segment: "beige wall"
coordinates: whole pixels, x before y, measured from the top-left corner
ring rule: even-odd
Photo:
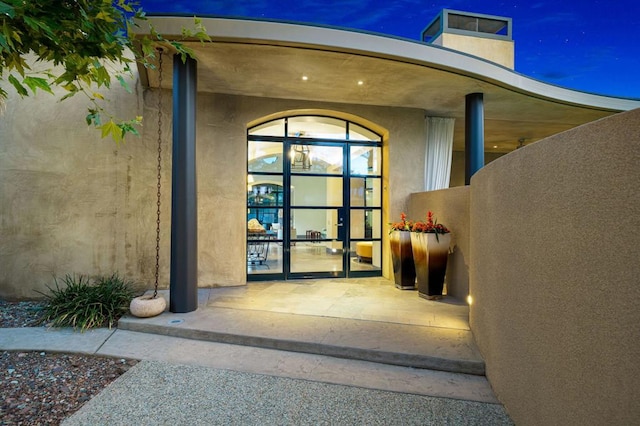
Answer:
[[[514,57],[515,53],[514,41],[510,40],[504,40],[448,33],[443,33],[432,43],[438,45],[483,58],[514,70]]]
[[[133,138],[119,149],[111,139],[101,139],[98,131],[84,125],[87,103],[81,94],[59,103],[60,92],[57,97],[44,94],[19,100],[12,90],[0,119],[0,296],[11,298],[37,298],[53,281],[53,277],[68,274],[110,274],[116,271],[138,281],[151,279],[155,260],[154,207],[155,146],[146,138]],[[129,94],[122,89],[114,87],[109,96],[119,116],[128,119],[141,114],[143,99],[139,87],[132,81],[137,93]]]
[[[450,187],[463,186],[465,185],[465,151],[452,151],[452,160],[450,182]],[[484,157],[484,163],[485,165],[497,159],[504,155],[503,153],[486,152],[485,150]]]
[[[304,101],[271,99],[215,94],[199,94],[197,138],[198,148],[199,276],[199,286],[240,285],[246,282],[245,238],[246,214],[246,125],[267,116],[297,112],[332,114],[358,122],[375,125],[377,130],[385,133],[383,200],[384,205],[383,224],[389,223],[389,215],[396,216],[407,209],[409,193],[423,190],[424,150],[425,132],[424,111],[415,109],[388,108],[341,104],[332,104]],[[383,275],[389,276],[389,260],[383,262]],[[383,247],[386,258],[387,233],[383,231]]]
[[[487,378],[517,425],[636,425],[640,416],[640,308],[640,190],[640,110],[634,110],[579,127],[525,147],[491,163],[472,177],[471,188],[470,291],[474,299],[470,312],[470,325],[486,362]]]
[[[109,274],[117,272],[146,289],[153,285],[155,257],[155,217],[157,138],[157,90],[142,91],[138,84],[136,94],[128,94],[115,87],[108,95],[120,116],[127,118],[143,113],[145,119],[142,138],[133,137],[119,147],[109,139],[101,139],[98,131],[85,127],[86,104],[79,96],[60,103],[48,94],[20,100],[12,94],[0,119],[0,298],[35,298],[53,282],[53,277],[68,274]],[[387,224],[389,215],[397,216],[406,209],[409,193],[423,190],[424,149],[425,131],[423,110],[241,97],[199,93],[197,116],[197,139],[199,287],[241,285],[246,283],[245,226],[246,214],[246,129],[248,123],[272,114],[305,109],[309,112],[322,111],[373,125],[385,135],[385,152],[383,197],[385,210],[382,223]],[[167,288],[169,280],[171,177],[171,91],[163,91],[163,131],[162,216],[160,266],[160,287]],[[383,272],[388,275],[388,261],[384,261]]]
[[[452,237],[445,281],[447,294],[461,301],[466,301],[469,288],[469,264],[470,260],[469,223],[469,186],[462,186],[454,188],[412,194],[409,202],[408,217],[413,220],[425,220],[427,212],[431,210],[438,222],[443,224],[451,230]]]

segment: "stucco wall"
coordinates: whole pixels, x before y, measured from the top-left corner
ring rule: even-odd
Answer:
[[[448,33],[444,33],[432,43],[463,52],[468,53],[483,58],[499,64],[514,70],[514,41],[487,38]]]
[[[199,286],[228,285],[238,285],[246,283],[245,237],[246,217],[246,130],[248,123],[276,114],[288,112],[319,113],[333,114],[358,122],[374,124],[385,134],[384,161],[383,203],[384,207],[383,224],[389,222],[388,215],[397,216],[407,209],[408,197],[413,192],[422,191],[423,182],[425,134],[424,111],[415,109],[391,108],[263,98],[200,93],[198,103],[197,149],[198,153],[199,274]],[[383,263],[383,275],[389,276],[389,260]],[[386,239],[383,243],[385,257],[387,245]],[[384,239],[387,233],[383,231]]]
[[[144,90],[133,81],[137,93],[129,94],[114,85],[107,96],[120,117],[128,118],[143,114],[142,138],[132,137],[118,148],[111,139],[102,139],[97,131],[84,125],[87,103],[79,96],[58,103],[57,98],[46,94],[20,100],[14,93],[8,99],[4,115],[0,119],[0,297],[16,299],[41,297],[35,290],[43,291],[53,283],[53,277],[68,274],[109,274],[117,272],[146,289],[153,284],[155,257],[155,235],[158,90]],[[305,109],[311,113],[321,111],[337,114],[356,121],[370,122],[385,134],[385,151],[383,200],[386,212],[395,216],[406,210],[409,193],[422,190],[425,130],[423,110],[254,98],[200,93],[198,98],[197,139],[199,287],[241,285],[246,283],[245,229],[246,225],[246,128],[248,123],[271,114]],[[171,91],[163,92],[162,184],[160,287],[167,288],[169,280],[171,177]],[[384,262],[383,271],[388,275],[388,262]],[[389,222],[385,213],[383,224]]]
[[[469,186],[459,187],[427,192],[415,193],[410,196],[408,215],[411,220],[425,220],[426,213],[431,210],[438,221],[448,227],[451,231],[452,237],[445,281],[447,294],[461,301],[466,301],[469,288],[469,270],[470,254],[469,231]]]
[[[500,158],[479,171],[471,180],[471,238],[470,291],[475,301],[470,310],[470,325],[485,360],[488,379],[517,425],[637,424],[640,418],[640,338],[640,280],[640,166],[640,109],[591,123],[546,139]]]
[[[464,151],[452,151],[452,158],[450,182],[449,187],[464,186],[465,184],[465,155]],[[485,151],[484,156],[484,163],[485,165],[499,158],[505,154],[501,153],[489,152]]]
[[[0,123],[0,296],[10,298],[37,298],[53,281],[53,277],[68,274],[109,274],[117,272],[137,281],[147,281],[153,277],[152,265],[155,261],[155,242],[153,213],[155,209],[155,148],[148,138],[133,138],[119,147],[110,139],[101,139],[99,131],[85,125],[87,103],[81,94],[59,103],[60,91],[56,97],[47,94],[21,99],[11,90]],[[143,98],[139,85],[131,81],[136,93],[130,94],[115,86],[109,91],[110,107],[120,118],[129,119],[141,114]]]

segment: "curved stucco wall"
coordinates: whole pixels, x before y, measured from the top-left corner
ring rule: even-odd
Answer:
[[[517,425],[637,424],[640,419],[640,308],[640,152],[640,110],[634,110],[582,126],[520,149],[493,162],[477,173],[471,180],[470,213],[471,244],[470,291],[475,301],[470,310],[470,325],[486,363],[487,375],[498,397],[504,404]]]

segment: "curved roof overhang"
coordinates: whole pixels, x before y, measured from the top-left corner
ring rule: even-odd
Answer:
[[[483,59],[448,49],[419,42],[380,35],[339,29],[279,22],[223,18],[203,18],[202,23],[214,42],[182,41],[195,51],[198,61],[198,91],[262,97],[309,100],[325,102],[424,109],[426,115],[456,118],[454,150],[464,150],[464,118],[465,94],[484,92],[485,118],[485,145],[488,152],[509,152],[517,146],[519,139],[524,139],[526,144],[621,111],[640,108],[640,100],[609,97],[576,91],[540,82]],[[183,28],[193,28],[193,17],[155,16],[148,19],[154,28],[168,39],[180,39]],[[158,86],[157,72],[141,68],[142,83],[153,88]],[[170,89],[172,67],[165,64],[163,86]]]

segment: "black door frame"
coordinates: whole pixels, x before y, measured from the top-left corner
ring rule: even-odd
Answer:
[[[346,139],[326,139],[302,138],[288,135],[287,127],[288,119],[293,116],[284,117],[285,128],[284,136],[250,136],[247,132],[247,141],[279,142],[283,144],[283,169],[281,174],[283,183],[283,205],[272,207],[283,211],[283,218],[282,239],[277,240],[283,247],[282,272],[276,273],[262,273],[247,274],[247,281],[283,280],[313,278],[325,278],[382,276],[382,268],[369,270],[351,270],[350,261],[351,237],[350,232],[351,204],[351,179],[357,177],[382,179],[382,174],[376,175],[352,175],[350,164],[350,146],[374,146],[382,148],[382,142],[360,141],[350,141]],[[342,220],[342,225],[338,239],[343,242],[342,263],[342,272],[331,271],[300,273],[291,273],[290,250],[291,244],[303,241],[290,235],[291,208],[330,209],[338,209],[338,215]],[[342,146],[343,158],[343,175],[304,173],[292,175],[314,176],[341,177],[343,182],[342,206],[317,206],[313,207],[301,206],[291,206],[290,197],[291,178],[292,174],[290,161],[285,160],[292,144],[302,144],[312,146]],[[336,117],[310,114],[310,116],[337,118],[345,121],[347,135],[351,121]],[[270,175],[281,175],[278,173],[272,173],[250,172],[247,164],[247,174]],[[383,200],[381,198],[380,206],[372,208],[382,211]],[[381,238],[371,240],[381,242]],[[327,238],[320,241],[333,241]],[[363,239],[354,239],[358,241]]]
[[[310,210],[337,210],[340,224],[336,241],[341,241],[343,245],[342,254],[341,271],[298,272],[291,272],[291,242],[306,242],[306,239],[291,238],[289,229],[284,233],[283,244],[283,269],[284,279],[329,278],[346,278],[348,274],[348,263],[347,259],[348,251],[348,238],[349,220],[348,209],[349,191],[348,164],[347,160],[348,150],[348,143],[344,141],[326,140],[302,140],[298,138],[285,137],[283,142],[284,152],[290,152],[291,146],[303,144],[310,147],[329,146],[342,148],[342,174],[298,173],[292,171],[290,162],[285,162],[283,173],[284,188],[291,188],[291,176],[328,177],[340,177],[342,181],[342,206],[292,206],[290,198],[291,191],[285,191],[283,208],[285,224],[290,223],[291,211],[299,209]],[[335,241],[331,239],[320,239],[318,242]]]

